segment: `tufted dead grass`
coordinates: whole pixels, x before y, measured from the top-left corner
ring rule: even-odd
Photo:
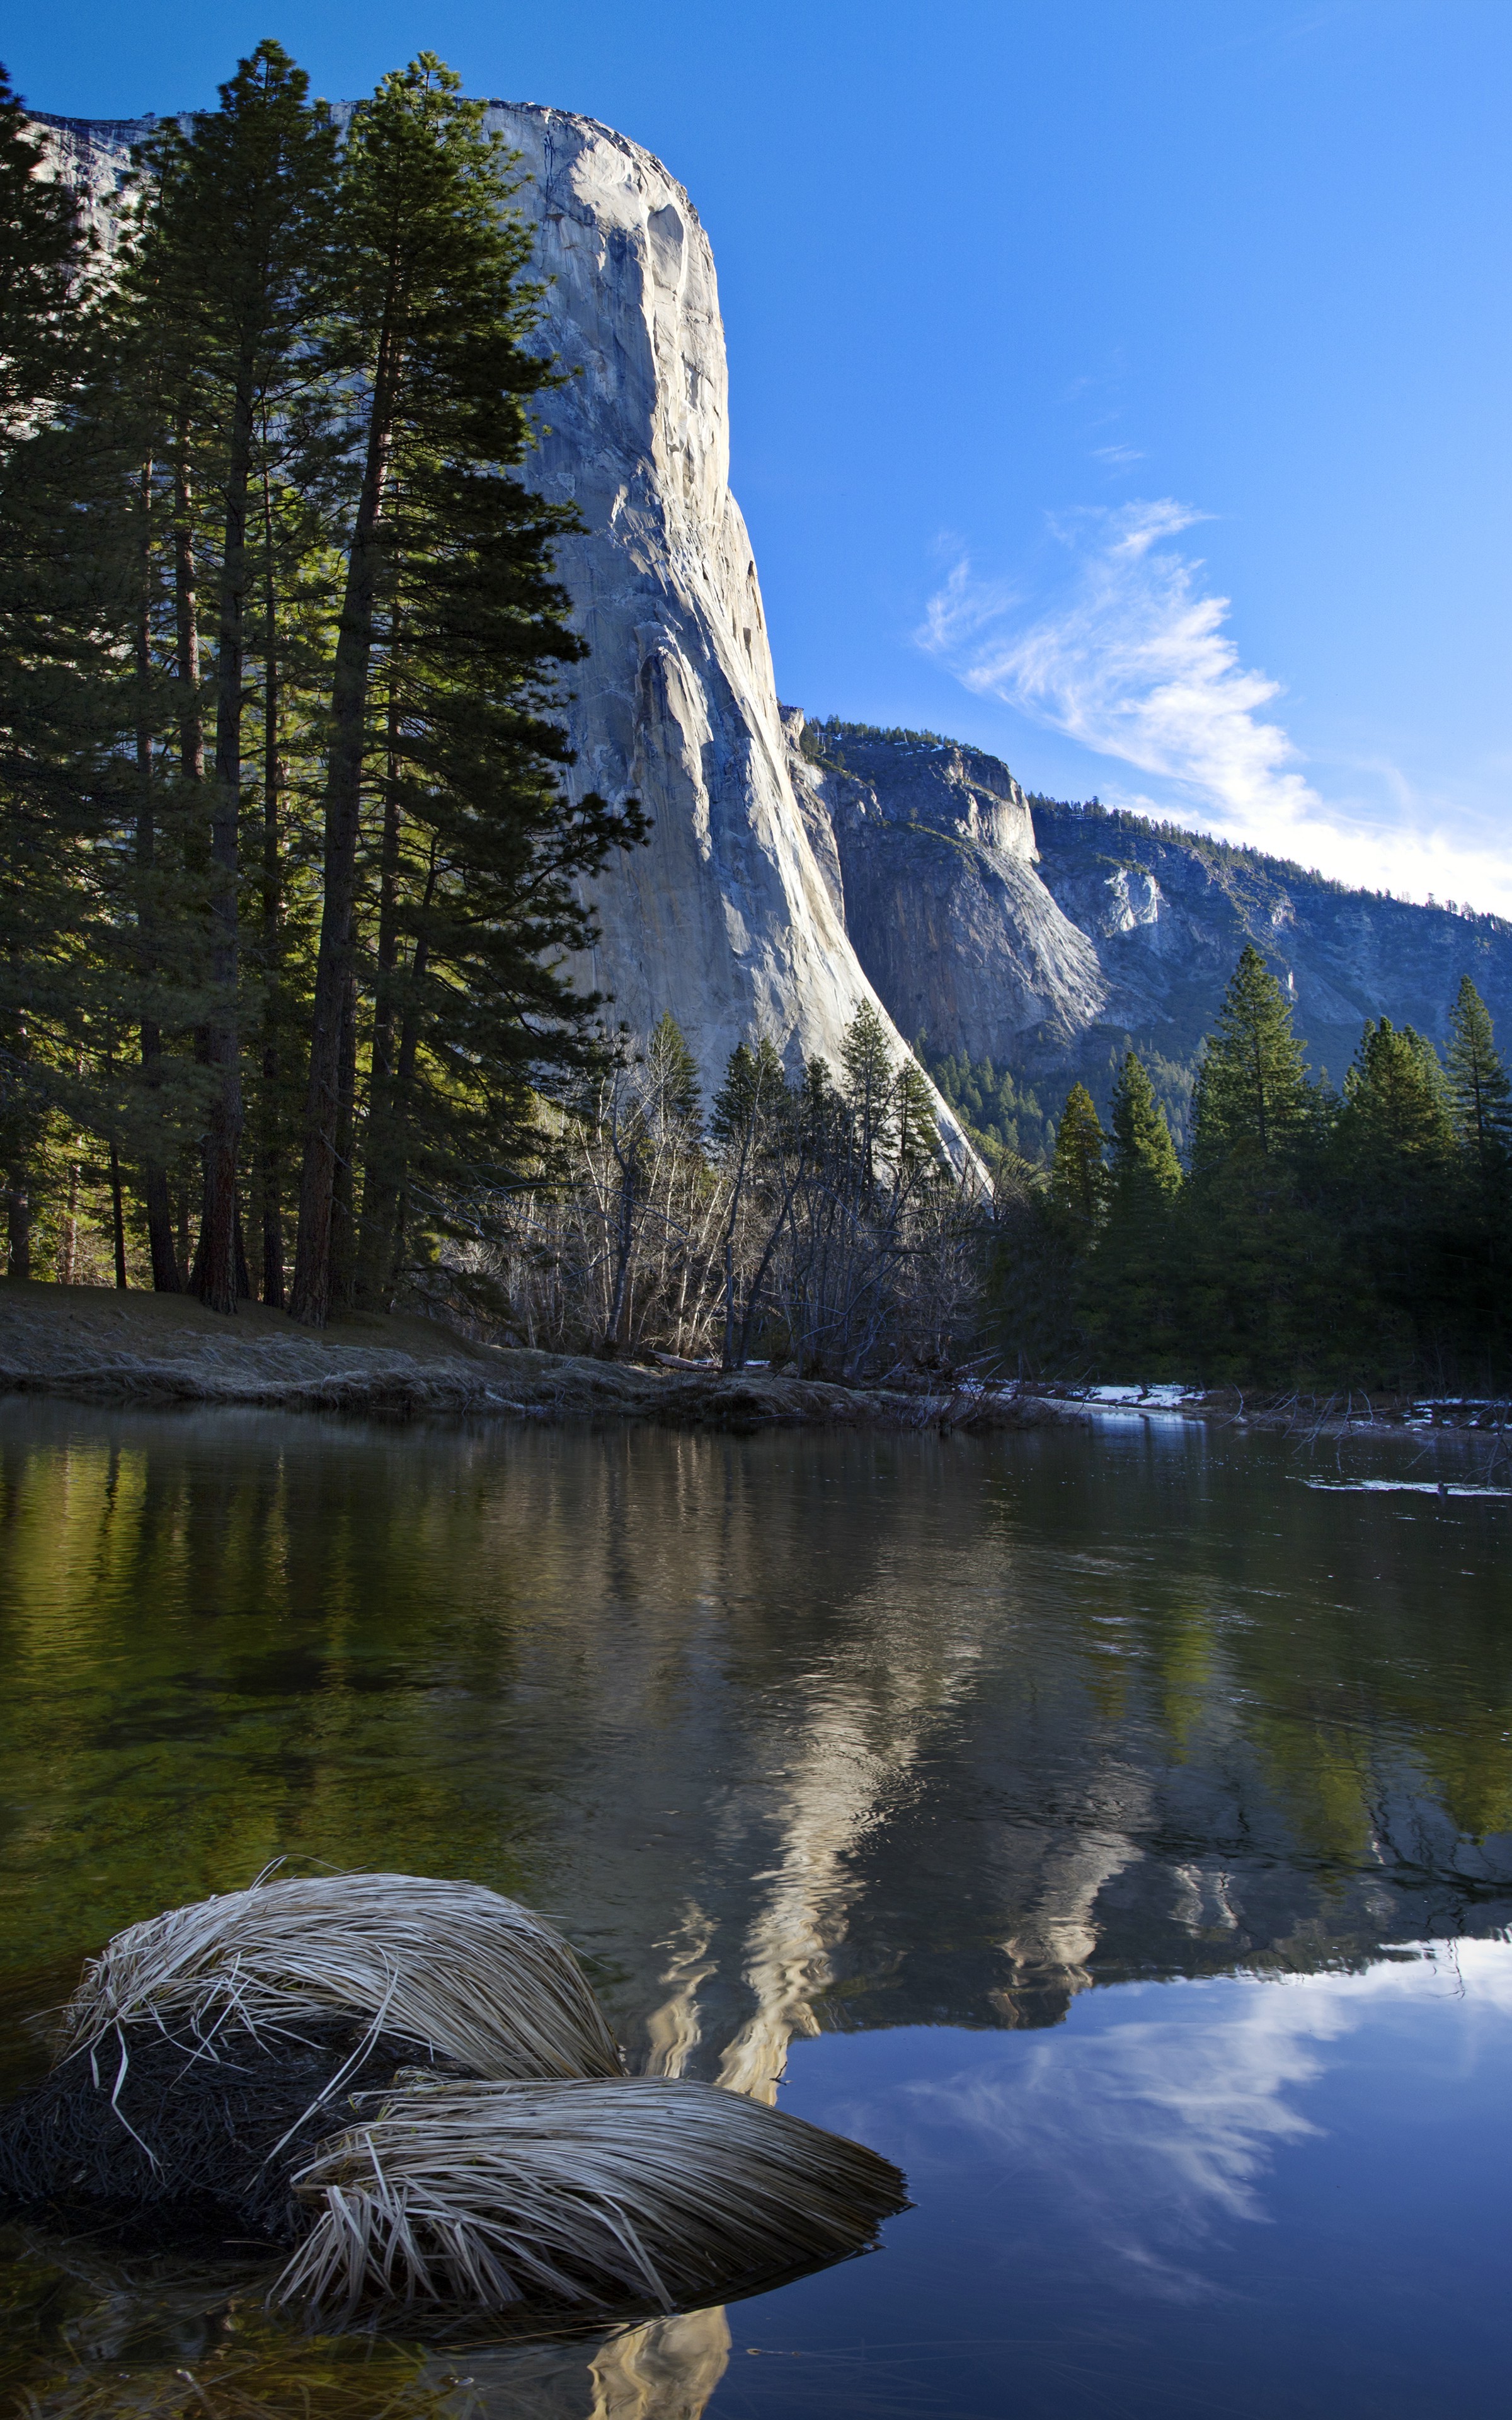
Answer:
[[[379,2097],[374,2115],[326,2145],[294,2180],[296,2194],[317,2211],[314,2226],[282,2273],[274,2298],[347,2324],[363,2305],[502,2313],[531,2305],[609,2311],[634,2302],[669,2310],[810,2264],[867,2249],[882,2219],[906,2205],[901,2172],[875,2152],[712,2086],[651,2078],[544,2084],[428,2083]]]
[[[389,1873],[336,1873],[293,1878],[270,1872],[246,1889],[199,1901],[128,1928],[89,1963],[56,2028],[58,2059],[116,2036],[124,2057],[131,2025],[184,2030],[209,2048],[227,2026],[297,2033],[301,2023],[339,2014],[366,2021],[370,2033],[403,2036],[477,2076],[495,2080],[621,2074],[621,2055],[572,1950],[548,1925],[518,1904],[479,1885]]]

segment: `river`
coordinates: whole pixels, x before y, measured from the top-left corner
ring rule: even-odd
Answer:
[[[275,1856],[475,1878],[548,1912],[580,1950],[636,2068],[715,2079],[870,2141],[907,2169],[913,2201],[872,2255],[748,2301],[579,2342],[314,2340],[262,2315],[260,2283],[16,2230],[4,2239],[4,2382],[46,2420],[264,2411],[325,2420],[699,2420],[1242,2415],[1396,2415],[1493,2406],[1502,2390],[1512,2145],[1512,1500],[1422,1489],[1484,1478],[1488,1449],[1460,1440],[1295,1441],[1157,1417],[988,1439],[389,1426],[247,1412],[126,1414],[14,1399],[1,1407],[0,2041],[12,2085],[39,2064],[23,2017],[58,2000],[108,1933],[170,1903],[242,1885]]]

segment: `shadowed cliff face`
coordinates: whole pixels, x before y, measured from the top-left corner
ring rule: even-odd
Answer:
[[[1368,1016],[1411,1023],[1442,1044],[1461,975],[1469,972],[1505,1034],[1512,1027],[1512,923],[1342,889],[1292,865],[1101,809],[1028,803],[1006,765],[953,743],[845,734],[818,764],[803,756],[804,715],[786,710],[793,780],[820,861],[860,960],[901,1030],[943,1050],[1071,1079],[1110,1069],[1126,1034],[1179,1062],[1196,1054],[1246,939],[1257,945],[1291,992],[1314,1064],[1340,1081]]]
[[[1035,811],[1042,881],[1059,907],[1093,941],[1109,992],[1103,1023],[1170,1037],[1163,1046],[1176,1056],[1196,1050],[1246,939],[1261,950],[1297,1002],[1297,1029],[1308,1043],[1312,1063],[1341,1082],[1366,1019],[1386,1016],[1445,1043],[1449,1011],[1463,974],[1472,976],[1505,1039],[1512,1033],[1512,923],[1341,888],[1282,861],[1224,848],[1201,836],[1172,833],[1130,816],[1057,806]]]
[[[800,751],[805,717],[790,709],[785,718],[794,786],[850,939],[896,1023],[910,1039],[925,1033],[936,1047],[1022,1063],[1027,1051],[1061,1053],[1102,1016],[1108,990],[1094,943],[1062,912],[1040,877],[1031,815],[1021,786],[999,761],[952,744],[845,738],[841,764],[810,764]]]

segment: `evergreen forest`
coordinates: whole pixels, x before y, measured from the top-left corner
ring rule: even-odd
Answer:
[[[1467,975],[1452,1006],[1446,1056],[1409,1026],[1368,1020],[1340,1091],[1312,1078],[1286,993],[1253,944],[1245,947],[1197,1064],[1189,1157],[1184,1168],[1149,1076],[1135,1051],[1125,1053],[1104,1125],[1086,1086],[1074,1084],[1060,1113],[1048,1171],[1005,1155],[998,1157],[992,1289],[1005,1348],[1019,1368],[1128,1379],[1436,1389],[1504,1386],[1512,1356],[1512,1088],[1486,1006]]]

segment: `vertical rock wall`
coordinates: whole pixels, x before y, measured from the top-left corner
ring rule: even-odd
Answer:
[[[492,103],[487,121],[520,156],[518,206],[537,222],[539,272],[549,281],[542,336],[572,379],[544,408],[542,446],[530,476],[551,499],[576,502],[588,532],[563,548],[560,565],[593,654],[578,671],[571,719],[579,786],[640,799],[656,826],[649,847],[627,854],[594,889],[602,937],[580,976],[614,995],[616,1015],[640,1035],[671,1009],[712,1083],[738,1041],[766,1032],[791,1066],[816,1051],[835,1060],[845,1024],[864,999],[891,1019],[862,969],[795,797],[753,551],[729,480],[729,380],[710,242],[686,193],[648,153],[597,122],[547,109]]]

